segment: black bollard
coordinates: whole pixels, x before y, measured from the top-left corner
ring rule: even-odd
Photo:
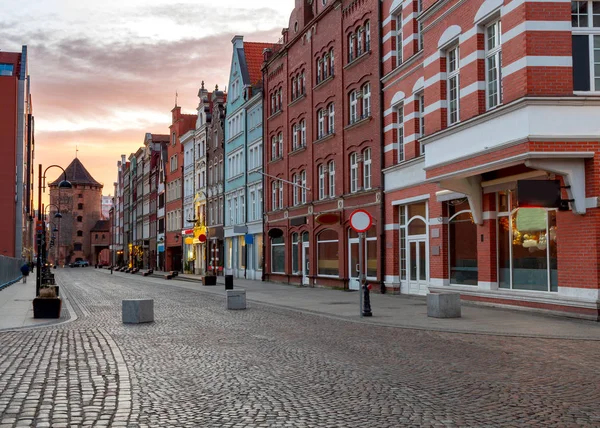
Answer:
[[[372,314],[370,302],[370,295],[369,286],[364,284],[363,288],[364,292],[363,301],[363,309],[362,314],[364,317],[368,317],[372,316]]]

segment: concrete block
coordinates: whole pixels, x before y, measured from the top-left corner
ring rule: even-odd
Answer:
[[[246,290],[226,290],[227,309],[233,310],[237,310],[246,309]]]
[[[456,293],[432,293],[427,295],[427,313],[428,317],[443,318],[457,318],[461,317],[461,309],[460,294]]]
[[[140,323],[154,322],[153,299],[131,299],[131,300],[122,300],[122,323],[131,323],[135,324]]]

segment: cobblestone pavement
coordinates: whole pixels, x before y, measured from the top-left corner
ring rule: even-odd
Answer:
[[[26,426],[61,428],[66,426],[191,427],[365,427],[437,426],[600,426],[600,342],[594,342],[474,335],[408,330],[355,323],[254,303],[245,311],[225,311],[222,297],[174,286],[163,280],[133,276],[108,276],[89,268],[58,271],[61,293],[69,297],[78,319],[59,325],[32,329],[0,332],[0,428]],[[142,325],[121,324],[121,299],[142,297],[155,299],[155,323]]]

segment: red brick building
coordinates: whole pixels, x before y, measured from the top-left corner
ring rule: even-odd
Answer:
[[[346,1],[314,1],[297,0],[287,28],[283,29],[283,43],[272,50],[266,50],[263,71],[265,102],[264,136],[265,195],[265,275],[269,280],[308,285],[320,285],[358,289],[358,237],[349,227],[349,215],[357,208],[367,209],[375,221],[366,242],[367,276],[369,283],[382,282],[382,216],[380,78],[380,35],[379,2],[362,0]],[[322,224],[323,214],[329,214],[331,224]]]
[[[168,158],[168,162],[166,166],[166,187],[165,191],[166,197],[166,234],[165,243],[166,251],[165,262],[167,271],[175,270],[179,272],[182,268],[182,251],[183,239],[181,234],[183,226],[183,174],[182,174],[184,158],[183,147],[180,142],[180,137],[190,130],[195,128],[197,114],[182,114],[180,106],[175,106],[172,111],[172,123],[169,128],[170,130],[170,141],[167,152]]]
[[[51,171],[59,176],[54,181],[48,184],[50,197],[50,206],[46,213],[59,231],[57,244],[58,254],[51,252],[49,255],[52,262],[62,265],[79,260],[86,260],[91,264],[95,264],[95,247],[92,246],[91,231],[102,218],[102,193],[103,185],[95,180],[87,170],[79,159],[75,158],[65,170],[67,180],[71,182],[73,188],[67,189],[61,189],[57,186],[63,179],[63,174],[57,169]],[[62,215],[61,220],[54,217],[58,207]]]
[[[518,0],[416,1],[383,0],[382,5],[382,66],[386,260],[384,285],[393,291],[411,294],[445,291],[460,292],[463,299],[549,310],[598,320],[600,302],[598,178],[600,167],[596,158],[600,150],[600,75],[598,65],[600,30],[595,2],[535,1]],[[562,207],[533,208],[524,191],[525,180],[539,180],[531,185],[540,191],[549,181],[558,180],[562,186]]]
[[[0,164],[0,204],[3,208],[0,224],[0,255],[33,260],[34,255],[33,240],[33,222],[29,221],[34,217],[33,202],[34,176],[34,121],[30,88],[30,77],[28,73],[28,59],[27,46],[23,46],[21,52],[0,52],[0,145],[2,149]]]

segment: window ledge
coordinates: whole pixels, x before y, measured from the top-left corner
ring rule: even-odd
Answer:
[[[288,107],[290,107],[298,103],[304,99],[306,98],[306,94],[304,93],[298,97],[292,101],[292,102],[288,104]]]
[[[348,125],[343,129],[345,130],[349,130],[353,128],[357,127],[368,122],[372,119],[372,116],[370,115],[366,117],[358,120]]]
[[[313,87],[313,91],[314,90],[318,89],[324,86],[334,78],[335,76],[336,75],[332,74],[325,79],[320,81],[317,85]]]
[[[267,120],[270,120],[280,115],[283,111],[282,109],[281,109],[277,111],[268,117]]]
[[[240,174],[236,174],[236,175],[231,177],[227,179],[227,182],[230,182],[235,180],[241,177],[243,177],[244,173],[238,173]]]
[[[577,96],[600,96],[600,91],[574,91],[573,94]]]
[[[273,159],[269,161],[269,164],[272,164],[277,162],[283,159],[283,158],[281,155],[280,157]]]
[[[369,50],[363,53],[359,56],[353,59],[344,66],[344,69],[348,69],[352,67],[360,62],[362,62],[363,59],[366,58],[371,55],[371,50]]]
[[[293,156],[297,155],[297,154],[305,151],[306,150],[306,146],[300,146],[288,154],[289,156]]]
[[[313,144],[318,144],[328,140],[332,138],[336,135],[335,132],[333,132],[328,134],[314,141]]]

